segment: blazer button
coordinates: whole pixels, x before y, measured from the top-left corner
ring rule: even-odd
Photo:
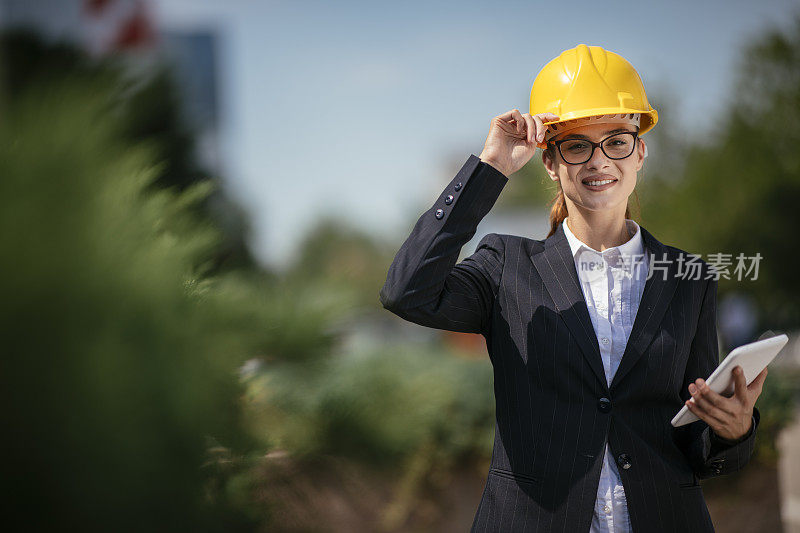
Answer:
[[[604,413],[607,413],[611,411],[612,405],[611,400],[605,397],[603,397],[599,399],[598,404],[598,410]]]
[[[627,454],[623,453],[622,453],[617,458],[619,466],[624,469],[629,469],[632,465],[630,458]]]
[[[436,209],[435,216],[438,220],[439,219],[443,218],[444,214],[444,212],[442,209],[438,209],[437,211]]]
[[[457,191],[459,191],[462,187],[462,182],[457,182],[454,186],[454,190]]]
[[[450,205],[453,201],[454,197],[453,195],[448,195],[445,199],[444,201],[446,205]]]

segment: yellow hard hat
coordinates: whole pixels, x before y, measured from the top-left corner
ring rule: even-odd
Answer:
[[[542,149],[547,148],[547,140],[558,132],[563,131],[565,124],[580,118],[613,115],[637,120],[640,135],[646,133],[657,123],[658,113],[649,103],[640,76],[630,63],[620,55],[597,46],[578,45],[574,48],[566,50],[545,65],[535,78],[531,91],[530,115],[548,112],[558,115],[560,120],[543,123],[548,126],[555,124],[555,128],[548,127],[545,139],[537,144]]]

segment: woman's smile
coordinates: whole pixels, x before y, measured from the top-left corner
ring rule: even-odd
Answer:
[[[594,191],[601,191],[614,186],[619,181],[608,174],[602,174],[600,175],[596,175],[585,178],[581,181],[585,188]]]

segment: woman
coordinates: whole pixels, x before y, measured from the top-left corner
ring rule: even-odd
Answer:
[[[760,414],[754,406],[766,376],[766,369],[748,386],[737,368],[735,394],[728,399],[710,390],[703,381],[719,363],[716,327],[716,278],[709,264],[675,247],[665,245],[629,217],[628,202],[647,151],[641,136],[655,125],[658,114],[648,103],[638,74],[624,58],[600,47],[580,44],[546,64],[533,83],[530,114],[515,109],[494,118],[480,157],[471,156],[434,204],[419,220],[393,260],[380,295],[383,306],[404,319],[429,327],[484,334],[493,368],[496,406],[495,439],[489,472],[471,531],[660,532],[714,531],[698,480],[740,470],[750,458]],[[551,212],[551,231],[544,240],[489,233],[479,243],[475,253],[456,264],[461,247],[472,238],[511,176],[532,158],[537,146],[543,148],[542,163],[559,190]],[[669,422],[685,402],[700,420],[674,429]]]

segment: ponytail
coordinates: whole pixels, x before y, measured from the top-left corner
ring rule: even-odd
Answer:
[[[558,191],[554,199],[553,198],[550,214],[550,224],[551,228],[547,237],[551,236],[556,232],[558,225],[562,223],[564,219],[568,216],[568,210],[564,198],[564,194],[559,183],[558,187]]]

